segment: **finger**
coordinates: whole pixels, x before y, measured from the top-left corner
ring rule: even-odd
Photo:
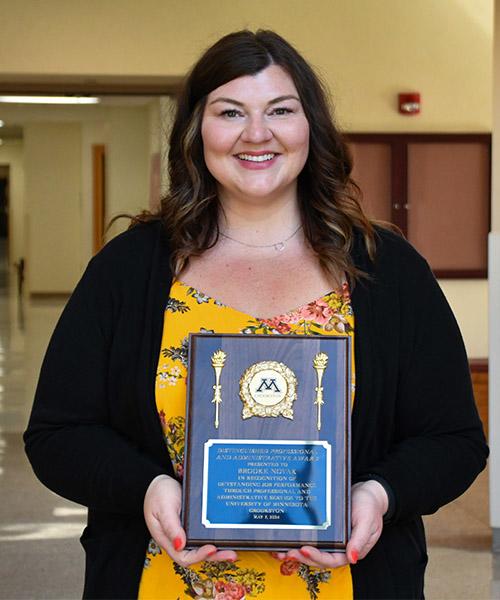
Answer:
[[[178,552],[174,551],[171,555],[171,558],[180,565],[186,567],[199,562],[206,560],[217,553],[217,548],[212,545],[206,545],[192,550],[185,550]]]
[[[356,564],[357,560],[365,557],[379,538],[381,532],[381,528],[377,526],[377,523],[370,519],[358,522],[353,528],[351,537],[347,545],[346,551],[350,563]]]
[[[186,567],[205,561],[224,561],[233,562],[237,559],[237,555],[234,551],[228,550],[224,550],[218,551],[216,547],[210,544],[188,551],[174,552],[171,556],[172,559],[181,566]]]
[[[238,556],[236,552],[231,550],[220,550],[208,556],[207,560],[211,562],[221,561],[234,562],[238,560]]]
[[[344,565],[348,563],[345,553],[335,552],[327,552],[321,551],[317,548],[311,546],[301,547],[299,551],[305,558],[313,562],[314,566],[318,566],[322,568],[336,568]]]
[[[292,558],[310,566],[320,568],[335,568],[347,564],[347,559],[345,554],[341,553],[335,553],[323,552],[318,549],[311,546],[304,546],[297,550],[291,550],[286,557]]]
[[[371,515],[356,518],[355,520],[353,517],[353,525],[350,538],[347,547],[348,550],[355,549],[358,551],[363,547],[369,538],[371,529],[373,522]]]
[[[161,526],[160,522],[156,518],[152,518],[147,520],[148,529],[152,537],[156,542],[160,546],[167,551],[171,546],[171,542]]]
[[[289,551],[286,556],[286,559],[290,559],[295,560],[301,563],[305,564],[309,566],[317,566],[311,558],[307,557],[303,554],[297,549],[296,549]]]
[[[156,516],[156,520],[159,526],[168,540],[171,546],[175,552],[178,552],[184,548],[186,543],[186,536],[181,524],[179,516],[176,512],[169,511],[167,512],[162,512]]]
[[[282,561],[287,557],[287,553],[283,552],[270,552],[270,555],[277,560]]]
[[[362,548],[360,548],[359,555],[360,559],[364,558],[371,550],[379,539],[381,533],[381,529],[375,530],[371,532],[368,539]]]

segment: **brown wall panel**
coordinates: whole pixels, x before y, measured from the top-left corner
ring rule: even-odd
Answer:
[[[487,237],[489,225],[489,149],[484,143],[409,143],[408,148],[408,239],[427,259],[435,270],[464,270],[485,269],[487,261]]]
[[[391,221],[391,145],[384,143],[357,143],[353,142],[349,144],[354,160],[353,177],[363,192],[362,203],[364,209],[370,217],[381,220]]]

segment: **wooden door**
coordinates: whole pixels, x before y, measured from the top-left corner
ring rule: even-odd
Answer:
[[[105,146],[101,144],[94,144],[92,148],[93,187],[93,251],[95,255],[102,247],[104,243],[104,236],[106,212],[105,175]]]

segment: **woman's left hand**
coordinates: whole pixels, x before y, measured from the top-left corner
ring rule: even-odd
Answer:
[[[349,563],[354,564],[360,559],[364,558],[373,547],[380,537],[383,526],[383,517],[388,507],[388,499],[386,491],[380,483],[374,480],[365,481],[352,486],[351,494],[352,502],[352,528],[351,537],[347,545],[346,553],[334,553],[324,552],[312,546],[305,546],[285,552],[271,553],[278,560],[293,559],[313,567],[324,568],[333,568],[345,565]]]

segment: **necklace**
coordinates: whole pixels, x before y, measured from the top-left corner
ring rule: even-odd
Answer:
[[[302,227],[300,224],[297,229],[289,236],[285,239],[281,241],[275,243],[260,245],[246,243],[236,239],[222,232],[219,233],[223,237],[241,245],[252,248],[273,248],[277,251],[280,252],[284,250],[287,242],[295,236]]]

